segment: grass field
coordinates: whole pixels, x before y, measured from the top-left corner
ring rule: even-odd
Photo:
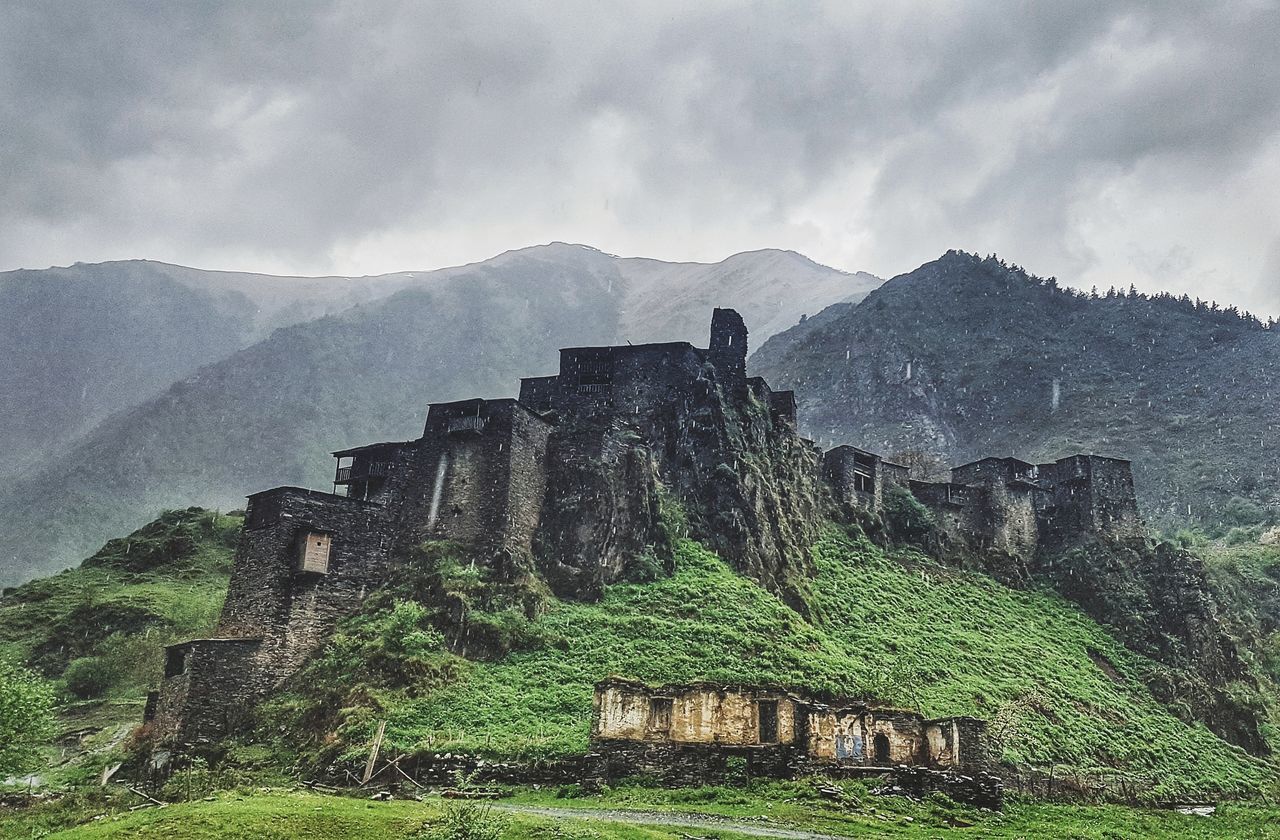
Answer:
[[[503,802],[503,808],[557,809],[555,816],[497,810],[484,824],[498,823],[503,838],[658,840],[697,837],[738,838],[753,829],[779,829],[837,836],[918,839],[945,837],[1104,840],[1280,837],[1280,809],[1228,804],[1210,818],[1112,806],[1070,806],[1014,803],[1001,814],[979,813],[932,801],[919,802],[893,797],[870,797],[856,790],[840,801],[819,799],[805,782],[777,783],[742,792],[717,788],[677,791],[622,789],[591,799],[564,799],[545,792],[528,792]],[[464,840],[443,831],[443,800],[381,802],[280,790],[264,792],[228,792],[208,799],[130,813],[123,805],[96,808],[50,805],[18,813],[0,813],[0,837],[72,840],[155,838],[165,840],[210,840],[214,838],[252,838],[256,840],[369,840],[421,838]],[[651,825],[660,810],[676,822],[689,817],[689,824]],[[720,819],[717,823],[688,815],[706,815]]]

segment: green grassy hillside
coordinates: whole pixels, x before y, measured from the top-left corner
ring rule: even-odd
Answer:
[[[29,666],[54,683],[62,698],[57,746],[48,751],[48,766],[38,774],[44,781],[57,783],[99,770],[116,753],[129,732],[140,722],[146,691],[158,682],[162,668],[164,644],[209,633],[215,624],[222,605],[242,517],[193,509],[169,512],[125,538],[112,540],[77,568],[6,591],[0,602],[0,656]]]
[[[868,796],[864,786],[847,782],[839,799],[823,798],[809,782],[757,784],[746,790],[707,789],[671,792],[626,788],[588,800],[525,794],[467,824],[494,828],[493,837],[508,840],[688,840],[692,837],[743,838],[768,832],[816,832],[812,840],[827,836],[929,840],[940,837],[1036,840],[1195,840],[1228,837],[1280,837],[1280,813],[1274,808],[1228,804],[1210,818],[1112,806],[1072,806],[1014,803],[1001,813],[982,813],[943,802]],[[253,838],[257,840],[437,840],[478,835],[446,831],[448,803],[436,798],[382,802],[269,789],[265,791],[238,791],[163,808],[130,813],[123,797],[89,805],[63,803],[0,816],[0,835],[80,840]],[[807,835],[781,833],[783,837],[803,838]]]
[[[11,589],[0,603],[0,648],[52,678],[61,677],[72,661],[94,660],[112,674],[107,689],[133,693],[155,681],[161,648],[170,641],[210,630],[220,612],[235,542],[243,519],[238,515],[225,515],[194,509],[167,512],[154,522],[124,538],[112,540],[79,567]]]
[[[361,757],[376,719],[388,718],[389,750],[466,750],[502,757],[572,754],[587,749],[593,682],[613,673],[654,682],[694,680],[777,683],[820,693],[866,696],[938,716],[970,713],[1015,724],[1003,758],[1026,767],[1060,766],[1090,779],[1123,775],[1154,798],[1256,793],[1274,783],[1274,770],[1197,725],[1184,724],[1153,699],[1138,675],[1153,664],[1129,652],[1073,605],[1050,593],[1010,590],[981,575],[941,567],[912,552],[890,556],[873,544],[832,531],[818,546],[808,620],[695,544],[681,544],[675,575],[652,583],[613,586],[596,605],[555,601],[521,634],[526,646],[496,661],[467,661],[432,648],[431,615],[391,604],[347,622],[342,635],[299,681],[299,692],[277,703],[275,714],[317,726],[315,744],[326,744],[326,758],[345,744],[352,761]],[[398,678],[364,671],[359,679],[335,680],[333,675],[362,673],[356,661],[413,630],[422,644],[386,661]]]
[[[974,714],[995,720],[1004,732],[1003,758],[1013,764],[1111,784],[1122,778],[1149,798],[1260,794],[1275,785],[1275,769],[1220,740],[1202,726],[1184,723],[1151,697],[1140,676],[1155,664],[1126,650],[1103,628],[1051,592],[1011,590],[982,575],[941,566],[913,551],[890,551],[832,528],[815,548],[807,615],[803,616],[693,542],[680,542],[675,573],[652,582],[615,585],[594,605],[546,598],[544,611],[532,622],[514,611],[474,609],[469,621],[483,624],[504,654],[470,660],[445,651],[438,615],[394,590],[371,600],[369,609],[349,620],[288,694],[271,703],[266,722],[308,735],[289,741],[310,762],[346,757],[360,763],[376,720],[389,719],[387,750],[469,750],[499,757],[556,756],[587,749],[593,682],[613,674],[657,682],[700,679],[781,684],[828,695],[856,695],[919,710],[927,715]],[[14,589],[0,603],[0,652],[38,668],[63,689],[66,730],[94,729],[85,773],[114,759],[123,734],[139,719],[143,694],[158,679],[163,644],[209,632],[221,603],[240,517],[190,510],[170,513],[127,538],[112,541],[79,568]],[[91,692],[72,679],[76,671],[103,677]],[[484,589],[484,580],[465,570],[472,593]]]

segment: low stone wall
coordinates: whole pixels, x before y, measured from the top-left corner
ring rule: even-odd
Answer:
[[[892,795],[906,795],[921,799],[932,793],[941,792],[957,802],[998,811],[1003,805],[1003,782],[999,777],[983,772],[967,775],[951,771],[942,771],[919,767],[897,767],[892,770],[886,783],[875,791],[879,794]]]
[[[498,761],[464,753],[424,754],[404,757],[392,767],[383,762],[369,786],[395,789],[411,784],[432,787],[449,787],[460,784],[564,785],[576,783],[591,788],[629,778],[644,777],[668,787],[689,787],[740,782],[752,778],[786,779],[811,774],[835,778],[885,778],[875,793],[923,798],[938,791],[961,803],[998,810],[1002,805],[1003,783],[999,777],[983,772],[969,774],[918,767],[872,768],[861,766],[840,766],[811,761],[791,746],[746,747],[700,744],[663,744],[616,740],[596,742],[592,753],[555,760]],[[352,783],[351,773],[335,766],[329,770],[329,780],[339,785]]]
[[[637,776],[649,777],[666,786],[680,787],[716,784],[743,777],[788,778],[794,776],[804,757],[795,747],[783,744],[766,746],[737,746],[717,744],[653,743],[624,740],[600,740],[593,745],[598,759],[596,774],[605,781]]]

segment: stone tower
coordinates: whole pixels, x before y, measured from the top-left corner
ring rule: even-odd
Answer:
[[[712,362],[731,380],[740,381],[745,380],[748,332],[742,317],[733,309],[714,308],[710,331],[709,355]]]

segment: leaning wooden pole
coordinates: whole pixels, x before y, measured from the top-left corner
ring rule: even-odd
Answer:
[[[379,722],[378,728],[372,744],[371,751],[362,777],[361,784],[367,783],[372,777],[375,766],[384,738],[387,721],[385,719]]]

